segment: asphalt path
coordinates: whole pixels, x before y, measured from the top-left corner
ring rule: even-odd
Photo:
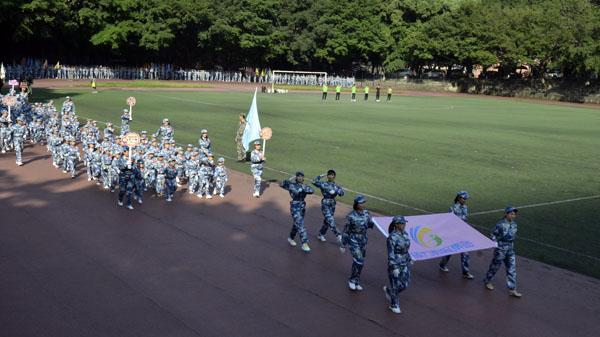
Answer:
[[[492,257],[492,250],[471,254],[475,280],[469,281],[461,278],[459,257],[452,257],[449,274],[440,273],[435,260],[415,263],[410,287],[401,295],[402,314],[396,315],[388,311],[382,288],[387,282],[385,239],[376,229],[371,231],[362,278],[363,292],[350,292],[346,285],[352,258],[338,251],[331,233],[327,243],[317,242],[315,235],[322,222],[318,197],[309,197],[306,220],[312,251],[308,254],[289,246],[286,240],[292,222],[289,213],[289,196],[273,182],[269,183],[260,199],[252,198],[252,177],[245,173],[231,172],[226,197],[202,200],[180,188],[172,203],[146,195],[145,203],[132,211],[116,206],[116,195],[88,182],[82,167],[74,180],[53,167],[46,148],[27,146],[24,155],[25,166],[16,167],[13,153],[0,155],[0,336],[145,336],[528,336],[598,336],[597,325],[600,314],[600,281],[524,258],[517,257],[518,287],[524,298],[517,299],[507,296],[503,266],[495,279],[496,291],[485,290],[481,280]],[[337,217],[339,227],[350,209],[348,205],[338,204]]]

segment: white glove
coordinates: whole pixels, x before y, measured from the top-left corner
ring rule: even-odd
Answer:
[[[397,277],[395,278],[399,277],[400,273],[400,270],[398,269],[394,269],[392,273],[394,277]]]

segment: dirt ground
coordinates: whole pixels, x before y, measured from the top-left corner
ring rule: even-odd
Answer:
[[[381,287],[387,283],[385,238],[375,230],[371,231],[362,278],[363,292],[350,292],[345,285],[350,272],[351,256],[338,251],[331,233],[326,243],[317,242],[314,236],[322,222],[318,197],[309,197],[306,220],[312,252],[304,254],[299,247],[291,248],[286,241],[291,225],[287,192],[270,182],[260,199],[251,198],[251,175],[231,171],[226,197],[206,200],[187,194],[185,187],[178,191],[172,203],[149,197],[132,211],[117,206],[115,195],[87,181],[82,167],[74,180],[53,167],[45,148],[28,146],[24,153],[25,166],[17,167],[13,153],[0,155],[0,336],[161,336],[524,336],[597,336],[597,323],[600,310],[600,281],[520,257],[517,261],[518,287],[524,295],[520,300],[507,296],[503,267],[495,279],[496,291],[485,290],[481,281],[491,257],[492,251],[471,254],[475,281],[461,279],[459,257],[452,257],[449,274],[440,273],[434,260],[414,264],[410,287],[401,295],[402,315],[389,313]],[[340,227],[350,206],[339,204],[336,216]]]

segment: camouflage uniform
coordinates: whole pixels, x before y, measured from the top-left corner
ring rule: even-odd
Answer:
[[[486,284],[490,282],[500,267],[503,262],[505,264],[507,276],[507,288],[510,290],[516,290],[516,263],[514,245],[514,241],[516,237],[517,228],[517,224],[515,221],[509,222],[505,217],[496,224],[491,236],[492,240],[497,242],[498,246],[494,251],[494,256],[484,280]]]
[[[124,112],[122,116],[121,117],[121,126],[120,135],[122,136],[129,132],[130,128],[129,123],[130,125],[130,116],[128,112]]]
[[[171,201],[174,193],[175,192],[177,188],[176,181],[177,173],[177,169],[174,167],[168,166],[164,169],[165,183],[166,197],[167,201]]]
[[[163,125],[159,127],[159,128],[153,136],[156,137],[161,137],[162,143],[166,143],[169,142],[169,143],[173,140],[174,136],[174,132],[173,128],[169,125]]]
[[[317,176],[313,182],[314,185],[321,190],[323,197],[321,201],[321,208],[324,218],[323,225],[320,230],[320,234],[324,236],[329,228],[336,236],[342,235],[337,228],[335,222],[334,213],[335,215],[336,202],[335,198],[338,196],[343,196],[345,191],[334,182],[330,182],[328,181],[324,182],[320,181],[323,176]]]
[[[256,149],[252,151],[250,159],[251,159],[251,171],[254,178],[254,194],[259,194],[260,193],[262,177],[264,160],[262,160],[262,152]]]
[[[366,255],[366,247],[368,240],[367,233],[367,229],[373,228],[374,223],[370,214],[367,210],[359,211],[354,210],[346,216],[347,223],[342,236],[342,245],[348,245],[353,258],[353,262],[349,282],[359,286],[360,282],[360,275],[364,265],[364,259]]]
[[[22,165],[22,157],[23,145],[28,133],[27,128],[25,125],[16,124],[12,126],[12,137],[13,145],[16,155],[16,162],[18,165]]]
[[[70,145],[66,148],[65,159],[66,164],[65,167],[67,172],[70,173],[72,178],[74,178],[76,174],[76,167],[78,162],[81,159],[79,150],[77,146],[75,145]]]
[[[304,223],[304,219],[306,204],[305,199],[307,194],[313,194],[314,190],[310,186],[296,182],[292,182],[289,180],[284,180],[280,185],[283,189],[287,190],[292,198],[290,205],[290,210],[293,220],[293,225],[289,237],[293,240],[298,232],[302,242],[307,244],[308,240],[307,232]]]
[[[12,131],[10,125],[11,121],[9,120],[8,115],[7,113],[3,113],[3,114],[0,118],[0,150],[3,154],[4,153],[9,150],[11,141],[11,133]]]
[[[199,167],[199,162],[197,158],[197,155],[193,154],[190,159],[189,159],[184,163],[186,175],[188,178],[188,193],[192,194],[196,192],[199,186],[199,179],[198,175]]]
[[[450,212],[452,212],[466,222],[468,214],[468,209],[467,204],[461,205],[458,201],[450,208]],[[468,274],[470,270],[469,266],[470,258],[468,252],[460,253],[461,257],[461,264],[462,272],[464,275]],[[440,262],[439,265],[441,269],[445,269],[452,255],[448,255],[443,257]]]
[[[393,230],[390,234],[387,239],[388,269],[388,274],[390,282],[390,287],[385,289],[390,301],[390,307],[400,308],[399,297],[399,293],[406,289],[408,287],[410,280],[410,266],[411,258],[409,254],[410,241],[408,233],[405,231]]]
[[[244,148],[242,141],[244,130],[245,130],[246,122],[242,122],[244,123],[240,123],[240,125],[236,134],[235,140],[236,144],[236,148],[237,156],[238,161],[242,161],[245,160],[246,156],[246,151]]]
[[[224,165],[224,158],[218,158],[218,164],[214,170],[214,180],[215,184],[213,194],[215,195],[218,193],[222,198],[224,195],[224,191],[227,180],[228,182],[228,177],[226,168]]]
[[[135,186],[135,173],[132,167],[126,166],[121,171],[119,174],[119,193],[118,197],[119,205],[122,205],[123,199],[126,194],[127,196],[127,207],[132,208],[132,197]]]
[[[197,195],[201,198],[204,194],[208,198],[212,198],[210,189],[211,181],[213,176],[214,168],[214,162],[207,158],[202,161],[200,167],[198,176],[200,187]]]

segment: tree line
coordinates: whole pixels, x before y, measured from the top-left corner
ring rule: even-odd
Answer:
[[[559,69],[568,78],[584,78],[593,73],[600,73],[600,0],[315,0],[292,1],[278,0],[43,0],[24,1],[0,1],[0,60],[17,62],[25,56],[72,64],[142,65],[150,62],[169,63],[184,67],[237,69],[241,67],[269,67],[273,69],[324,70],[341,74],[349,74],[361,71],[392,73],[407,67],[419,72],[427,68],[460,66],[469,71],[478,64],[484,67],[497,66],[500,73],[511,73],[524,64],[531,66],[533,76],[541,76],[549,69]]]

